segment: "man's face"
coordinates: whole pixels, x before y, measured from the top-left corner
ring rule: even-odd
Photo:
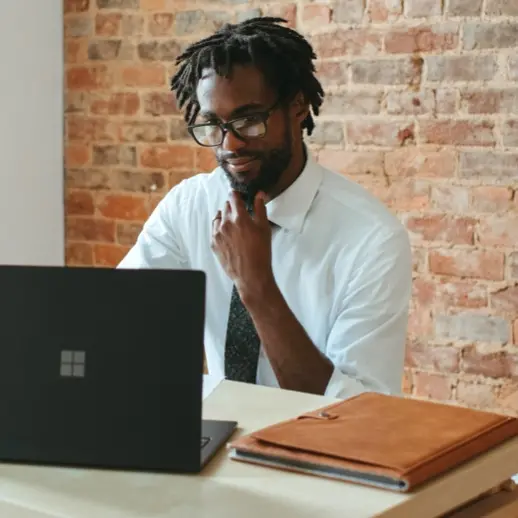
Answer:
[[[227,122],[247,116],[241,123],[245,128],[249,120],[255,120],[252,116],[265,112],[274,107],[266,119],[266,132],[264,136],[240,138],[228,130],[221,145],[214,148],[218,162],[225,172],[233,189],[241,193],[247,203],[252,202],[256,194],[261,191],[267,193],[278,183],[279,179],[292,160],[292,141],[294,126],[289,109],[277,103],[278,99],[275,92],[267,85],[261,72],[253,66],[235,66],[230,78],[221,77],[211,70],[205,70],[197,88],[197,94],[200,110],[196,123],[215,122]]]

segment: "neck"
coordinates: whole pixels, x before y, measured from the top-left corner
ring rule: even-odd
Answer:
[[[302,138],[294,148],[292,159],[287,169],[283,173],[278,182],[268,195],[268,199],[271,200],[280,195],[284,191],[292,185],[302,172],[306,164],[307,158],[307,151]]]

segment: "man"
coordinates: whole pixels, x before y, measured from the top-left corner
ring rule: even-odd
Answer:
[[[191,135],[199,145],[213,148],[220,166],[209,174],[199,174],[180,183],[167,194],[146,223],[136,243],[119,267],[131,268],[203,269],[207,276],[207,304],[205,344],[209,372],[231,379],[344,398],[366,390],[399,393],[402,381],[405,341],[411,285],[411,255],[407,233],[401,223],[362,187],[318,165],[305,147],[303,133],[311,134],[324,94],[314,72],[312,47],[300,34],[277,23],[285,21],[277,18],[257,18],[235,25],[227,25],[213,35],[188,47],[178,59],[179,69],[171,83],[180,108],[185,107],[185,118]]]

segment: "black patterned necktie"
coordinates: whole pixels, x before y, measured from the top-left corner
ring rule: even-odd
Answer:
[[[230,380],[255,384],[256,380],[258,361],[260,349],[260,341],[251,317],[241,300],[238,292],[234,284],[232,291],[225,347],[225,376]]]
[[[244,305],[234,284],[232,291],[230,305],[225,347],[225,375],[227,379],[237,381],[255,384],[260,350],[260,340],[251,317]],[[272,231],[275,227],[275,224],[271,223]]]

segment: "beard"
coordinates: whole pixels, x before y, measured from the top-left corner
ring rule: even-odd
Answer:
[[[256,195],[260,192],[269,193],[277,184],[283,173],[289,165],[292,159],[292,143],[291,134],[287,126],[283,146],[268,151],[256,153],[250,153],[244,152],[235,156],[244,156],[253,158],[259,160],[261,165],[257,176],[248,182],[236,179],[227,169],[224,161],[218,161],[220,166],[224,171],[230,184],[232,189],[240,194],[248,210],[252,209]]]

